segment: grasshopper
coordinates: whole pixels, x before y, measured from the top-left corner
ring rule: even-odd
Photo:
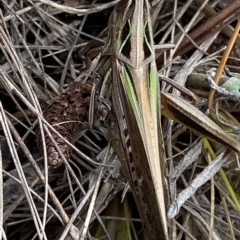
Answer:
[[[101,56],[97,71],[100,80],[99,99],[98,105],[101,111],[111,108],[112,114],[109,114],[110,136],[112,140],[112,144],[120,159],[131,187],[140,215],[146,234],[149,239],[168,239],[168,229],[166,213],[167,195],[167,190],[164,176],[165,162],[165,154],[162,137],[160,118],[160,90],[155,61],[151,16],[151,3],[146,0],[122,0],[114,9],[109,21],[109,32],[107,41]],[[111,102],[112,106],[107,105]]]

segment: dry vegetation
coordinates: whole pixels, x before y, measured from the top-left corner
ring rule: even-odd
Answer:
[[[0,1],[0,49],[1,53],[0,80],[1,163],[0,184],[0,221],[2,225],[1,239],[72,239],[79,239],[79,235],[88,239],[127,239],[128,227],[134,235],[134,228],[139,239],[143,239],[139,217],[130,193],[124,194],[128,186],[115,152],[109,148],[106,122],[94,115],[94,124],[89,123],[89,108],[94,71],[107,34],[107,22],[113,6],[119,1],[93,1],[83,0],[49,1],[45,0],[35,1]],[[160,16],[156,16],[154,27],[157,61],[161,80],[170,79],[194,92],[197,97],[197,107],[203,111],[207,109],[207,98],[210,88],[205,79],[206,74],[215,72],[224,48],[233,32],[234,22],[218,35],[214,34],[227,22],[231,22],[240,16],[240,1],[235,1],[236,5],[228,15],[223,16],[219,23],[212,26],[208,20],[213,15],[212,11],[224,9],[231,1],[209,1],[208,6],[201,10],[198,5],[204,1],[176,1],[164,0]],[[192,198],[185,203],[174,221],[169,221],[173,226],[172,230],[177,239],[240,239],[240,216],[238,207],[232,199],[220,175],[216,176],[199,188]],[[167,160],[167,178],[170,188],[171,199],[182,190],[208,165],[209,155],[202,147],[202,140],[184,127],[162,117]],[[218,99],[217,113],[211,112],[226,130],[239,134],[239,107],[237,102],[230,101],[227,97]],[[232,155],[224,169],[232,187],[239,200],[239,165],[236,155]],[[240,52],[239,53],[240,39],[238,36],[228,67],[221,76],[221,84],[232,76],[238,76]],[[191,46],[182,32],[199,33],[191,36],[198,48],[189,49],[185,46]],[[174,92],[171,85],[163,80],[161,90]],[[193,161],[185,166],[179,165],[181,169],[173,169],[188,157]],[[213,144],[216,155],[220,150],[220,146]],[[207,31],[201,30],[200,25],[205,23]],[[164,44],[170,43],[163,51],[159,48]],[[48,159],[58,169],[48,166]],[[121,193],[126,197],[122,205]]]

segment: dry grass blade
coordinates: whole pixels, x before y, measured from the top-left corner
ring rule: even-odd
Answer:
[[[0,226],[3,226],[3,211],[4,207],[3,202],[3,197],[1,197],[0,200]],[[2,141],[0,141],[0,169],[3,169],[3,165],[2,150],[3,149],[2,146]],[[0,175],[0,195],[3,196],[3,175],[1,170]],[[0,234],[0,238],[2,238],[2,236],[5,236],[5,233],[3,229],[1,229]]]
[[[238,22],[235,28],[231,38],[230,39],[228,44],[226,50],[225,50],[220,62],[214,79],[216,84],[218,84],[219,80],[220,80],[220,76],[226,63],[229,56],[232,50],[234,44],[237,38],[239,32],[240,26],[240,20],[238,20]],[[213,104],[214,92],[214,90],[211,90],[209,95],[209,99],[208,108],[211,109]]]
[[[45,4],[47,4],[51,6],[64,12],[75,14],[84,15],[93,13],[101,11],[105,9],[113,6],[117,4],[120,0],[116,0],[109,3],[105,4],[102,6],[93,6],[92,9],[79,9],[61,5],[49,0],[38,0],[41,2]]]
[[[30,193],[29,190],[26,178],[21,167],[20,161],[18,156],[17,151],[14,144],[10,130],[8,126],[7,118],[6,117],[2,106],[0,103],[0,118],[1,124],[3,128],[4,133],[6,137],[13,159],[15,165],[22,183],[23,183],[23,188],[26,196],[33,216],[35,216],[34,220],[35,224],[38,234],[39,238],[41,238],[41,234],[45,231],[43,231],[43,227],[41,224],[41,222],[36,206]]]

